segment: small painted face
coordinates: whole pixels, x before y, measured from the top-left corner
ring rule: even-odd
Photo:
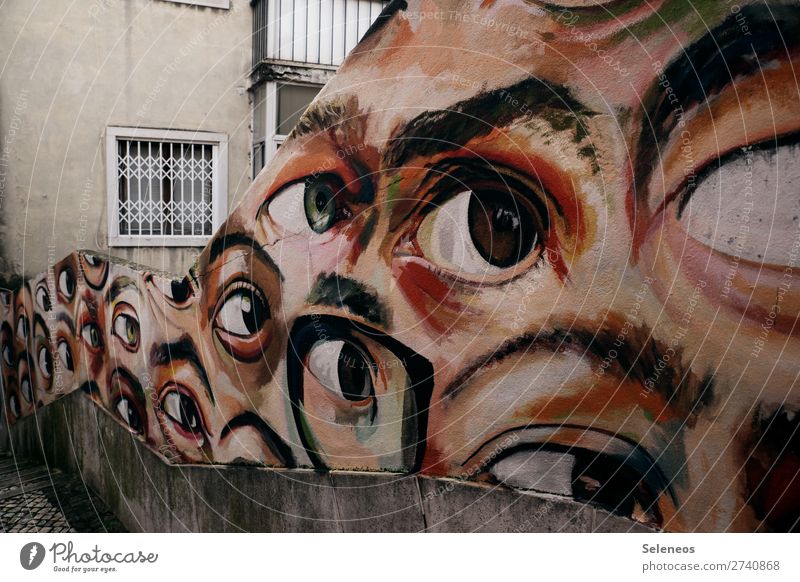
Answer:
[[[109,322],[107,328],[108,364],[105,370],[108,389],[108,410],[135,435],[143,439],[155,448],[160,448],[164,442],[154,406],[154,397],[148,358],[146,351],[155,322],[144,298],[144,284],[140,274],[128,269],[115,267],[109,284],[105,290],[104,298]]]
[[[756,470],[746,478],[741,466],[775,414],[791,422],[800,403],[793,385],[800,345],[793,322],[800,313],[800,297],[792,282],[799,212],[793,186],[797,158],[800,111],[792,73],[798,47],[783,45],[800,31],[796,7],[749,5],[734,15],[725,4],[704,3],[689,12],[681,2],[651,4],[482,2],[470,7],[495,22],[525,25],[525,37],[488,30],[471,19],[418,19],[429,5],[412,2],[366,38],[320,95],[229,221],[253,236],[277,266],[283,282],[282,316],[292,333],[287,351],[288,392],[297,431],[314,462],[325,467],[395,467],[408,463],[392,453],[424,446],[423,471],[534,489],[597,503],[613,512],[670,529],[750,529],[776,526],[777,499],[765,493],[765,483],[789,483],[774,474],[763,446]],[[400,353],[431,363],[435,386],[425,427],[409,431],[403,421],[415,416],[414,399],[399,397],[420,387]],[[793,496],[780,515],[800,516],[800,501]],[[791,472],[793,452],[775,454],[780,467]]]
[[[86,370],[86,377],[80,385],[80,389],[90,395],[97,403],[106,408],[110,408],[110,389],[107,372],[110,364],[108,356],[108,340],[109,336],[107,307],[104,303],[102,293],[93,290],[87,286],[80,288],[77,307],[76,326],[80,348]]]
[[[187,461],[242,462],[289,466],[293,464],[291,451],[267,420],[256,414],[253,396],[270,380],[276,352],[271,340],[274,329],[267,295],[277,291],[277,281],[270,265],[247,258],[247,248],[240,241],[232,248],[220,248],[220,255],[211,256],[211,268],[204,268],[203,286],[199,289],[193,279],[171,282],[151,276],[147,278],[148,299],[160,333],[151,343],[149,355],[155,391],[156,410],[166,442],[179,457]]]

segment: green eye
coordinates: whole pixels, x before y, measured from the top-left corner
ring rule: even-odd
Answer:
[[[96,324],[90,323],[83,326],[81,330],[81,336],[85,344],[91,349],[98,349],[103,346],[100,335],[100,331]]]
[[[313,231],[319,234],[328,230],[336,221],[337,213],[335,197],[335,193],[329,185],[320,179],[306,182],[304,193],[304,204],[306,216],[309,225]]]
[[[138,322],[132,316],[125,314],[118,314],[113,323],[113,332],[126,346],[135,350],[138,345],[140,332]]]

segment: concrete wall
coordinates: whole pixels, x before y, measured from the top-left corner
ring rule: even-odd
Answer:
[[[639,523],[608,514],[600,509],[555,496],[522,493],[458,481],[387,473],[332,472],[320,473],[308,470],[267,469],[241,466],[170,465],[118,424],[110,415],[76,391],[11,427],[14,454],[37,458],[51,466],[80,474],[88,486],[97,492],[130,531],[165,532],[235,532],[239,531],[280,532],[472,532],[652,532]]]
[[[70,3],[54,0],[33,3],[23,0],[5,2],[0,13],[0,134],[0,273],[7,279],[13,274],[32,275],[48,267],[48,256],[56,260],[76,248],[107,249],[105,127],[113,125],[199,130],[226,133],[229,137],[228,195],[231,208],[250,183],[249,138],[250,109],[246,87],[251,58],[251,11],[248,0],[232,0],[230,11],[155,0],[99,0]],[[177,273],[186,272],[198,249],[114,248],[113,254]]]

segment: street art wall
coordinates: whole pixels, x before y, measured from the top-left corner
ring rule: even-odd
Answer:
[[[2,297],[3,418],[11,424],[70,391],[79,390],[173,463],[213,463],[422,473],[571,497],[668,530],[709,531],[797,530],[800,517],[800,443],[798,432],[800,197],[800,103],[795,65],[800,57],[800,13],[795,2],[649,2],[393,1],[326,87],[186,276],[175,278],[91,252],[76,252]]]

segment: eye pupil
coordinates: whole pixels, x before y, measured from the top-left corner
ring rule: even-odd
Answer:
[[[541,223],[535,216],[533,210],[509,192],[487,191],[474,191],[469,202],[468,214],[469,230],[472,241],[482,258],[492,265],[501,268],[513,266],[524,258],[533,250],[538,238],[538,233],[544,231]]]
[[[305,207],[307,222],[314,232],[319,234],[328,230],[336,221],[336,205],[334,201],[334,193],[327,184],[317,181],[310,181],[306,183],[304,194],[305,200]]]
[[[348,343],[344,343],[339,354],[337,369],[339,384],[343,396],[349,401],[362,401],[370,395],[372,387],[372,382],[370,372],[371,366],[361,351]]]
[[[327,205],[327,201],[324,195],[320,192],[318,192],[316,198],[315,203],[317,210],[321,212],[325,207]]]

